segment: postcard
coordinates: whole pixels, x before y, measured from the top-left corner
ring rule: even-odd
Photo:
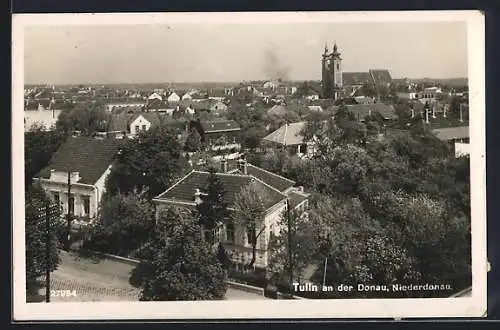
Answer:
[[[334,12],[17,14],[13,16],[13,261],[14,319],[19,320],[150,320],[480,317],[486,313],[486,280],[485,53],[484,16],[478,11]]]

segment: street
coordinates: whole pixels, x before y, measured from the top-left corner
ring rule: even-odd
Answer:
[[[51,275],[51,302],[77,302],[100,301],[137,301],[139,298],[140,290],[129,283],[130,276],[134,266],[119,262],[107,259],[93,259],[89,257],[83,257],[73,253],[68,253],[61,250],[61,263],[58,268]],[[255,300],[268,299],[260,295],[230,288],[228,288],[226,294],[226,300]],[[43,286],[39,291],[40,296],[45,296],[45,289]],[[70,295],[64,296],[66,292],[70,292]]]

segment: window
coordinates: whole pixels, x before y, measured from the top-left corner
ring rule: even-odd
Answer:
[[[138,125],[135,126],[135,130],[137,133],[140,129],[140,126]]]
[[[54,202],[58,205],[60,205],[60,197],[59,192],[53,192],[53,198]]]
[[[144,130],[146,130],[146,125],[142,125],[142,130],[146,131]]]
[[[68,199],[68,208],[69,206],[68,212],[69,214],[74,215],[74,207],[75,201],[74,194],[70,194],[69,198]]]
[[[255,230],[254,230],[251,228],[247,228],[247,243],[248,245],[252,245],[253,240],[255,239]]]
[[[88,196],[82,196],[83,209],[84,213],[83,215],[85,216],[89,216],[90,212],[90,197]]]
[[[337,61],[337,70],[340,70],[340,65]]]
[[[227,224],[226,229],[226,240],[232,242],[234,242],[235,238],[234,225],[232,224]]]

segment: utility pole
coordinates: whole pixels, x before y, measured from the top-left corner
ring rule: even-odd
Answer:
[[[71,172],[68,168],[67,185],[68,183],[68,199],[67,206],[68,204],[67,217],[67,244],[67,251],[69,251],[70,250],[71,240],[70,241],[71,235],[71,208],[70,202],[71,190]]]
[[[326,276],[327,266],[327,262],[328,258],[326,256],[325,259],[324,267],[323,280],[323,287],[325,287],[326,281]]]
[[[292,297],[293,295],[293,262],[292,241],[292,226],[291,222],[290,205],[288,198],[287,200],[287,205],[286,203],[287,209],[287,214],[288,234],[288,238],[289,266],[290,286],[290,293]]]
[[[46,303],[50,302],[50,265],[51,261],[50,246],[51,241],[50,228],[50,201],[46,201],[45,209],[45,213],[46,235],[46,286],[45,284],[46,290]]]

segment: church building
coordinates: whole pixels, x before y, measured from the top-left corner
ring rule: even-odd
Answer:
[[[322,97],[332,99],[338,99],[343,86],[342,60],[341,55],[338,51],[336,43],[335,42],[332,53],[329,53],[327,45],[326,44],[322,58]]]
[[[322,78],[321,82],[322,88],[322,98],[338,100],[344,95],[353,96],[357,89],[363,86],[371,86],[378,92],[380,88],[388,88],[392,81],[392,77],[387,69],[372,69],[367,72],[343,72],[342,59],[341,54],[338,50],[336,42],[334,44],[331,54],[326,44],[322,57]]]

